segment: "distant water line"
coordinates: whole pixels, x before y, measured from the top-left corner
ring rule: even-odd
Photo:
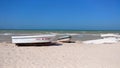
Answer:
[[[7,34],[5,35],[10,34],[44,34],[57,33],[63,34],[64,33],[71,33],[84,34],[95,34],[108,33],[120,33],[120,30],[12,30],[14,29],[9,30],[11,29],[7,30],[3,29],[5,30],[0,30],[0,34]]]

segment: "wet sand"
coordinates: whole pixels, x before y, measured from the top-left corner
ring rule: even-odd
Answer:
[[[101,44],[97,45],[89,44],[83,44],[79,42],[75,43],[65,43],[61,45],[47,46],[17,46],[14,44],[2,42],[1,44],[0,42],[0,68],[120,68],[120,43],[112,44]]]

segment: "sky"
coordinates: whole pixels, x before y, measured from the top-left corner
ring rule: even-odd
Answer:
[[[86,30],[120,30],[120,0],[0,0],[0,29],[69,29]]]

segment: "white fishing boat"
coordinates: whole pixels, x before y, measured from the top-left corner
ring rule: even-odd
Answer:
[[[63,36],[58,38],[58,41],[63,42],[70,42],[71,40],[71,36],[67,35],[69,36]]]
[[[102,39],[98,39],[94,40],[83,41],[83,43],[88,44],[104,44],[105,43],[110,44],[119,42],[120,38],[120,35],[116,34],[101,34],[100,37],[101,35]]]
[[[102,38],[104,39],[99,39],[93,40],[83,41],[83,43],[88,44],[108,44],[117,43],[119,41],[115,38]]]
[[[111,38],[110,37],[114,38],[118,38],[120,35],[118,34],[101,34],[100,36],[104,38],[109,38],[107,37]]]
[[[68,38],[59,40],[57,41],[64,42],[69,42],[70,40],[71,39]]]
[[[12,43],[20,44],[19,43],[21,44],[24,43],[45,43],[53,41],[53,39],[54,39],[56,35],[36,35],[34,36],[12,36]]]

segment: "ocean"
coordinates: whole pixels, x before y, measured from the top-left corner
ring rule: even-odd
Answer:
[[[17,29],[19,30],[15,29],[17,30],[9,29],[10,30],[3,29],[5,30],[0,30],[0,42],[11,42],[11,36],[18,36],[27,35],[25,36],[29,35],[33,35],[48,34],[56,34],[58,36],[69,35],[67,34],[72,35],[72,39],[75,40],[84,41],[85,40],[89,40],[101,38],[100,35],[100,34],[111,33],[115,33],[120,34],[120,30],[46,30],[48,29],[44,30],[31,30],[33,29],[29,30],[31,29],[27,30],[23,30]]]

